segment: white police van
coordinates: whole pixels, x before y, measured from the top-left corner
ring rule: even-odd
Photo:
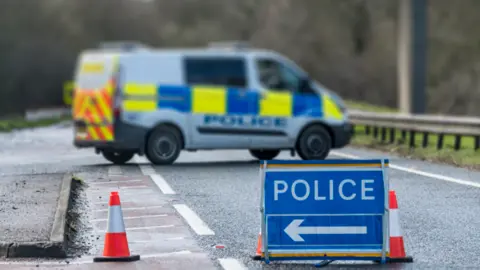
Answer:
[[[75,86],[72,112],[75,124],[75,147],[93,147],[108,160],[116,164],[128,162],[135,154],[144,155],[154,164],[172,164],[178,157],[181,150],[246,149],[255,157],[262,160],[275,158],[281,150],[290,150],[293,156],[296,151],[302,159],[325,159],[331,148],[341,148],[349,143],[352,131],[345,105],[339,97],[316,82],[292,61],[273,51],[254,49],[237,44],[219,43],[205,48],[191,49],[155,49],[142,46],[136,50],[134,46],[128,50],[96,49],[84,51],[79,57],[75,75]]]

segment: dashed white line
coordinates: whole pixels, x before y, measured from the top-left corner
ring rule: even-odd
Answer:
[[[149,176],[162,192],[164,194],[173,195],[171,194],[176,194],[175,192],[161,175],[157,174],[153,167],[148,165],[139,165],[140,169],[145,176]]]
[[[222,258],[218,260],[223,269],[228,270],[245,270],[247,269],[241,262],[236,259],[232,258]]]
[[[215,235],[215,234],[208,226],[205,222],[203,222],[199,216],[185,204],[175,204],[174,207],[179,213],[187,222],[194,231],[199,235]]]
[[[164,194],[175,194],[174,190],[173,190],[161,175],[155,174],[150,175],[151,178],[154,182]]]
[[[139,167],[141,171],[144,175],[151,175],[156,173],[156,172],[153,168],[152,166],[148,165],[139,165]]]
[[[408,168],[391,164],[389,166],[390,168],[402,171],[419,175],[444,181],[473,187],[480,188],[480,183],[469,181],[454,178],[437,174],[422,171]],[[361,157],[354,155],[339,152],[335,151],[332,151],[331,154],[341,157],[351,159],[360,159]]]

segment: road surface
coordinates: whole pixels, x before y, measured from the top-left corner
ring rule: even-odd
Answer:
[[[0,134],[0,177],[26,173],[48,173],[77,172],[92,181],[114,175],[144,181],[145,174],[150,182],[141,182],[143,187],[152,191],[150,195],[167,204],[169,208],[178,218],[173,223],[188,229],[181,232],[189,242],[183,248],[194,252],[182,254],[184,263],[190,259],[193,265],[198,261],[215,269],[287,269],[285,265],[274,264],[266,266],[249,258],[255,253],[257,237],[260,228],[258,163],[245,151],[204,151],[193,153],[183,152],[175,165],[169,166],[152,166],[142,158],[137,158],[130,164],[123,166],[112,166],[89,150],[76,150],[71,145],[72,136],[70,126],[61,126],[22,131],[9,134]],[[349,148],[333,152],[328,158],[356,158],[389,157],[391,162],[389,175],[391,186],[397,193],[402,227],[408,255],[413,256],[415,262],[411,264],[396,265],[395,269],[477,268],[480,263],[478,252],[480,248],[480,173],[450,166],[405,159],[378,152]],[[160,265],[169,260],[170,252],[158,257],[143,250],[147,263]],[[8,269],[16,269],[22,265],[46,265],[50,262],[9,261],[0,263],[0,268],[6,264],[10,264]],[[326,268],[349,268],[348,263],[334,262]],[[288,266],[288,269],[314,269],[311,264]],[[101,250],[103,242],[96,240],[90,250]],[[81,265],[89,263],[87,257],[78,259]],[[277,158],[292,159],[286,152]],[[379,265],[366,265],[365,268],[383,268]],[[135,198],[143,196],[139,192]],[[131,269],[149,269],[139,267]],[[177,248],[182,249],[177,242]]]

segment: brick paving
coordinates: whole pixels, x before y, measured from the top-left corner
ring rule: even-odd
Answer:
[[[206,253],[198,247],[187,224],[178,214],[171,204],[175,201],[174,197],[162,194],[149,176],[118,176],[114,175],[97,179],[83,179],[89,185],[87,195],[92,211],[90,219],[90,224],[96,237],[89,255],[67,263],[28,263],[1,264],[0,269],[10,269],[14,270],[25,269],[117,269],[131,270],[136,269],[148,270],[157,269],[216,269]],[[142,257],[140,261],[127,263],[93,263],[92,258],[101,254],[103,250],[103,244],[108,215],[108,199],[111,191],[119,191],[120,197],[130,250],[132,254],[138,254]]]

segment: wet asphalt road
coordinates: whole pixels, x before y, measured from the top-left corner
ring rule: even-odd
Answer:
[[[432,164],[427,162],[405,159],[392,156],[390,158],[392,166],[389,173],[391,188],[397,192],[402,227],[406,244],[407,254],[414,257],[415,262],[411,264],[389,266],[388,269],[475,269],[480,267],[480,230],[480,173],[444,165]],[[204,249],[214,261],[219,258],[234,258],[249,269],[261,269],[263,265],[250,259],[254,253],[258,233],[260,229],[258,163],[250,157],[247,151],[206,151],[194,153],[183,152],[175,165],[163,167],[153,166],[156,173],[168,183],[175,194],[167,195],[191,208],[215,235],[198,235],[192,230],[198,245]],[[77,171],[106,174],[109,166],[98,166],[106,163],[101,157],[96,155],[90,150],[76,151],[71,145],[71,129],[61,126],[0,135],[0,176],[28,173],[44,173]],[[388,157],[383,153],[347,148],[333,153],[329,158]],[[142,171],[135,164],[120,167],[125,175],[141,175]],[[328,268],[348,267],[347,265],[334,262]],[[274,264],[263,268],[270,269],[286,269]],[[287,152],[278,157],[284,159],[291,159]],[[383,268],[378,265],[366,265],[365,268]],[[218,244],[225,245],[223,249],[213,248]],[[298,269],[308,269],[312,266],[299,266]],[[219,262],[214,263],[221,270]]]

